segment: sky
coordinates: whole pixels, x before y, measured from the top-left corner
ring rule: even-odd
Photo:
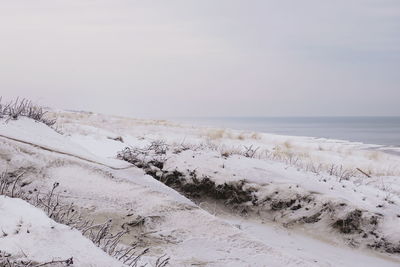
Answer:
[[[43,105],[61,109],[82,110],[138,117],[163,118],[185,116],[400,116],[400,0],[388,0],[200,0],[138,1],[132,0],[0,0],[0,94],[5,100],[23,96]]]

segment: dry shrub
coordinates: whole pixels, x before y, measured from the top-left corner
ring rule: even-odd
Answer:
[[[95,224],[93,220],[85,218],[72,203],[63,203],[59,200],[59,196],[55,190],[59,187],[59,183],[55,182],[51,190],[47,193],[39,193],[36,189],[25,191],[24,187],[30,184],[21,180],[25,172],[15,173],[17,172],[4,172],[0,174],[0,195],[3,195],[14,198],[20,198],[28,202],[38,208],[44,210],[49,217],[58,223],[67,225],[78,230],[100,248],[111,256],[122,262],[128,266],[134,267],[138,266],[139,261],[144,254],[148,253],[149,249],[145,249],[141,252],[137,253],[137,245],[128,246],[122,246],[119,244],[121,239],[127,232],[125,229],[117,233],[111,233],[112,221],[110,218],[105,223]],[[3,263],[7,266],[43,266],[53,264],[63,264],[60,266],[68,266],[73,264],[72,258],[62,261],[43,263],[39,265],[32,265],[32,262],[24,260],[12,261],[10,257],[5,257],[0,255],[0,267]],[[167,266],[169,259],[163,256],[164,260],[160,261],[161,266]]]
[[[21,99],[17,98],[17,99],[8,103],[2,104],[2,99],[0,96],[0,118],[5,118],[8,120],[16,120],[20,117],[27,117],[43,123],[51,127],[56,123],[56,119],[50,119],[45,116],[47,112],[41,107],[32,103],[32,102],[26,99]]]
[[[209,130],[205,133],[205,135],[206,137],[212,140],[220,139],[224,138],[226,134],[225,131],[226,130],[220,129],[211,129]]]

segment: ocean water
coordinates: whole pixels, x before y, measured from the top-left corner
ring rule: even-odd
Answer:
[[[206,118],[202,117],[195,118],[176,118],[175,120],[196,125],[236,129],[285,135],[302,136],[345,140],[349,141],[380,145],[391,147],[400,147],[400,117],[220,117]]]

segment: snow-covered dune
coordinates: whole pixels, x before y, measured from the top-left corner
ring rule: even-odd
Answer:
[[[57,127],[63,134],[58,133],[45,125],[28,119],[5,122],[0,120],[0,167],[6,171],[23,172],[27,190],[49,191],[55,182],[60,183],[58,196],[65,203],[74,203],[85,215],[99,223],[112,217],[114,232],[125,228],[129,233],[120,241],[126,245],[136,244],[139,249],[150,248],[150,252],[143,257],[143,261],[154,266],[158,257],[168,254],[171,266],[362,266],[370,262],[372,266],[395,266],[399,265],[400,233],[400,182],[399,157],[374,150],[366,150],[366,145],[330,140],[283,136],[187,126],[164,121],[140,120],[89,113],[59,111],[51,114],[58,117]],[[130,163],[117,159],[117,153],[128,147],[135,160]],[[313,251],[320,244],[328,252],[340,254],[337,258]],[[285,242],[280,242],[278,234],[283,232]]]
[[[148,176],[142,171],[134,167],[126,169],[114,169],[59,152],[44,150],[39,147],[6,138],[1,138],[2,169],[9,171],[24,171],[25,181],[28,181],[30,190],[49,191],[55,182],[60,183],[61,192],[59,196],[62,201],[73,203],[86,212],[86,215],[100,223],[109,218],[113,220],[115,230],[125,227],[130,231],[123,241],[125,245],[137,243],[139,248],[150,248],[150,253],[142,260],[150,264],[155,263],[157,258],[165,254],[171,257],[171,266],[189,266],[193,264],[212,266],[263,266],[265,261],[270,266],[310,266],[310,262],[302,260],[268,246],[245,234],[236,228],[201,209],[189,200],[168,187]],[[23,125],[30,127],[25,119],[11,122],[20,126],[14,128],[23,129]],[[37,123],[34,127],[48,127]],[[44,140],[46,136],[37,136],[39,140]],[[3,248],[7,253],[8,246]],[[110,266],[99,264],[95,266]],[[15,253],[13,249],[8,253]]]
[[[170,144],[178,144],[191,145],[207,143],[217,147],[221,153],[235,153],[251,147],[256,150],[256,157],[282,162],[310,171],[326,171],[345,176],[349,174],[345,171],[355,171],[357,175],[364,176],[354,169],[359,168],[366,173],[376,176],[400,176],[400,156],[384,151],[395,151],[395,149],[377,145],[321,138],[289,136],[224,129],[191,126],[167,121],[136,119],[83,112],[59,112],[52,113],[58,120],[58,128],[63,131],[75,141],[84,146],[103,155],[111,157],[115,155],[115,148],[124,146],[108,138],[121,136],[127,145],[145,145],[154,140],[163,140]]]
[[[23,259],[31,261],[38,264],[55,261],[61,261],[70,259],[74,266],[124,266],[119,262],[112,258],[95,245],[89,240],[82,236],[80,232],[64,225],[59,224],[48,218],[44,212],[20,199],[6,197],[0,195],[0,223],[2,234],[0,238],[0,250],[4,253],[11,254],[10,259]]]

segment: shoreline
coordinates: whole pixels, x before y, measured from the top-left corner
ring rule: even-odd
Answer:
[[[390,148],[400,148],[400,140],[395,142],[384,139],[380,142],[368,142],[369,138],[362,137],[358,138],[345,137],[340,134],[341,137],[333,135],[331,137],[327,137],[328,133],[324,130],[319,134],[312,134],[311,131],[306,131],[303,129],[310,127],[315,127],[316,131],[320,131],[326,127],[336,133],[342,126],[346,126],[346,122],[342,124],[337,122],[329,123],[330,119],[345,120],[349,118],[360,119],[378,118],[382,119],[389,118],[399,120],[399,136],[400,134],[400,117],[395,116],[391,117],[382,116],[384,117],[259,117],[261,118],[245,117],[197,118],[169,118],[168,120],[187,125],[194,125],[200,127],[229,129],[234,130],[254,132],[276,135],[281,135],[293,137],[305,137],[309,138],[333,140],[355,143],[361,143],[366,145],[387,147]],[[343,131],[348,133],[348,135],[354,134],[354,131],[361,131],[356,134],[362,136],[361,128],[356,127],[346,127]],[[310,118],[317,118],[321,120],[317,124],[310,122],[309,124],[301,121]],[[371,124],[365,130],[378,129]],[[290,123],[280,122],[281,118],[283,120],[287,119],[292,121]],[[324,123],[320,122],[325,119],[329,122]],[[254,122],[253,119],[261,119],[258,121]],[[272,122],[269,120],[275,120],[276,118],[277,122]],[[296,118],[301,122],[295,122]],[[287,130],[281,130],[281,128],[285,128]]]

